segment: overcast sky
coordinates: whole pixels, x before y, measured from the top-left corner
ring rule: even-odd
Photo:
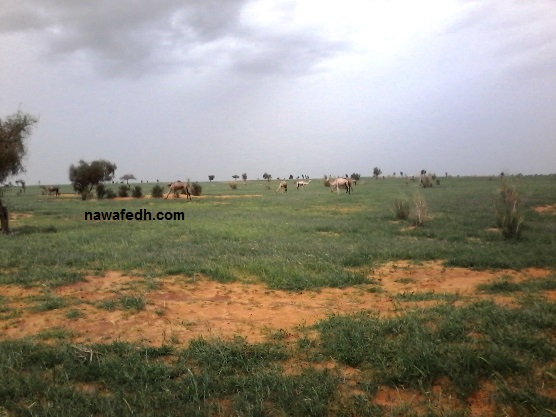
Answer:
[[[314,177],[358,173],[369,176],[376,165],[387,175],[418,172],[423,169],[442,175],[476,175],[556,173],[556,0],[360,0],[327,1],[323,0],[159,0],[0,0],[0,116],[4,117],[20,110],[38,116],[40,120],[30,139],[25,178],[29,184],[67,184],[69,165],[103,158],[118,164],[117,177],[130,173],[144,181],[187,179],[206,181],[209,173],[224,181],[246,172],[250,179],[261,178],[266,171],[274,177],[305,174]]]

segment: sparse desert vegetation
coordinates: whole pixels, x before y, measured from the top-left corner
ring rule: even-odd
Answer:
[[[60,187],[61,197],[42,195],[39,186],[28,186],[25,195],[6,189],[4,199],[9,202],[11,235],[0,235],[0,366],[0,415],[190,415],[194,416],[261,415],[320,416],[552,416],[555,408],[556,375],[556,222],[554,176],[520,177],[518,197],[495,178],[443,178],[442,187],[424,187],[400,177],[377,181],[361,178],[354,193],[333,193],[322,187],[307,187],[304,192],[275,193],[276,184],[264,180],[231,191],[227,182],[201,182],[203,193],[188,199],[81,199],[69,185]],[[84,211],[122,211],[144,210],[185,213],[185,221],[84,221]],[[520,210],[519,239],[509,239],[498,214],[502,197]],[[414,194],[425,200],[421,215],[413,214],[416,206]],[[106,193],[119,188],[106,184]],[[422,222],[413,228],[414,216]]]

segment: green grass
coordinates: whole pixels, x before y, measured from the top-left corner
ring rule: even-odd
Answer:
[[[250,416],[470,416],[469,399],[485,385],[492,386],[494,407],[500,415],[551,416],[556,404],[550,394],[556,391],[555,305],[542,292],[556,290],[555,273],[517,283],[505,277],[479,287],[483,297],[499,294],[514,297],[512,307],[445,293],[417,292],[397,294],[395,316],[383,317],[377,312],[330,316],[313,327],[295,329],[296,337],[281,331],[270,331],[266,343],[249,343],[240,337],[233,340],[197,339],[184,346],[170,336],[171,345],[145,346],[123,343],[76,345],[69,342],[73,335],[62,328],[47,328],[30,339],[0,340],[0,415],[205,416],[233,415]],[[360,180],[351,195],[331,193],[316,180],[304,191],[291,190],[286,194],[275,193],[275,182],[253,181],[232,191],[226,183],[202,183],[204,197],[192,201],[167,199],[95,200],[41,196],[38,187],[28,187],[25,196],[8,189],[2,201],[16,217],[11,223],[13,234],[0,237],[0,284],[42,288],[45,295],[33,297],[28,307],[10,306],[7,297],[0,297],[0,325],[14,327],[23,313],[53,311],[71,320],[87,320],[76,305],[54,294],[57,287],[79,283],[88,275],[101,275],[110,270],[144,278],[146,289],[156,289],[169,274],[189,283],[200,275],[224,283],[250,278],[272,288],[297,291],[378,283],[364,273],[389,260],[444,260],[446,265],[485,269],[556,268],[556,215],[536,213],[532,208],[556,203],[554,176],[520,177],[518,186],[524,197],[523,218],[520,239],[507,239],[495,229],[497,221],[494,199],[500,181],[487,178],[443,178],[441,186],[424,189],[400,179]],[[145,209],[156,211],[184,211],[186,221],[84,221],[84,211],[121,211]],[[426,199],[429,217],[419,228],[410,228],[411,220],[398,220],[392,209],[397,199],[409,200],[416,190]],[[148,307],[142,294],[120,296],[94,304],[103,309],[141,311]],[[380,387],[415,392],[420,406],[404,401],[392,406],[378,406],[374,402]],[[457,398],[457,404],[438,407],[431,393],[440,384],[446,397]],[[431,307],[404,311],[405,301],[435,301]],[[220,198],[227,195],[257,194],[261,197]],[[399,283],[414,283],[413,278],[399,278]],[[151,185],[143,184],[143,190],[150,193]],[[153,313],[163,317],[163,309]],[[366,291],[381,291],[374,286]],[[61,192],[71,192],[68,185]]]
[[[42,197],[37,187],[29,187],[25,195],[19,196],[7,193],[4,199],[12,212],[30,214],[12,222],[13,236],[0,236],[0,284],[63,285],[81,280],[85,272],[110,270],[131,271],[148,271],[151,276],[204,274],[221,282],[235,281],[238,275],[256,276],[269,287],[293,290],[354,285],[365,281],[365,277],[346,271],[346,267],[369,266],[395,259],[425,260],[445,259],[448,265],[478,268],[523,268],[532,266],[553,268],[556,264],[556,221],[553,216],[537,214],[530,207],[554,203],[556,196],[553,177],[523,177],[519,186],[526,196],[525,220],[520,241],[507,241],[501,234],[490,231],[496,224],[493,197],[499,182],[485,178],[444,178],[442,186],[419,190],[428,203],[430,217],[423,226],[413,230],[402,230],[411,223],[396,220],[391,204],[402,195],[411,196],[418,186],[396,179],[360,181],[352,195],[337,195],[316,183],[301,192],[294,189],[287,194],[278,194],[264,188],[266,181],[254,181],[233,191],[224,183],[203,183],[204,198],[191,201],[163,199],[81,201],[78,196],[67,198]],[[184,211],[186,221],[84,221],[84,211],[118,211],[124,208],[131,212],[144,208],[155,211]],[[237,196],[258,193],[261,197],[239,198],[218,198],[229,193]]]
[[[453,386],[456,394],[465,399],[478,389],[482,380],[497,375],[515,383],[514,389],[522,389],[517,381],[527,380],[532,388],[536,377],[535,370],[543,368],[556,359],[556,348],[552,342],[556,328],[556,305],[543,301],[523,305],[515,309],[501,307],[489,301],[475,303],[459,308],[447,305],[421,310],[413,310],[399,317],[382,319],[378,316],[362,313],[351,316],[333,316],[316,325],[320,335],[320,348],[324,353],[349,366],[371,368],[378,382],[386,385],[427,389],[443,378],[447,378]]]

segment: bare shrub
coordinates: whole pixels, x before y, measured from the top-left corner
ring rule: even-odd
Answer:
[[[502,234],[507,238],[518,238],[521,236],[522,228],[524,221],[524,215],[522,205],[522,197],[516,185],[510,184],[507,181],[503,180],[498,191],[498,197],[496,200],[495,209],[497,221],[497,226],[502,230]]]
[[[422,195],[418,193],[414,193],[413,198],[413,207],[415,216],[414,223],[415,226],[419,226],[423,225],[425,221],[429,219],[428,212],[428,204],[425,199]]]

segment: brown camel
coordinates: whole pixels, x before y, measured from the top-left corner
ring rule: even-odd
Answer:
[[[168,184],[169,189],[168,193],[165,198],[166,200],[171,192],[175,193],[174,194],[174,198],[179,198],[179,192],[181,191],[186,194],[186,201],[187,199],[191,200],[190,186],[190,182],[184,183],[179,180]]]

